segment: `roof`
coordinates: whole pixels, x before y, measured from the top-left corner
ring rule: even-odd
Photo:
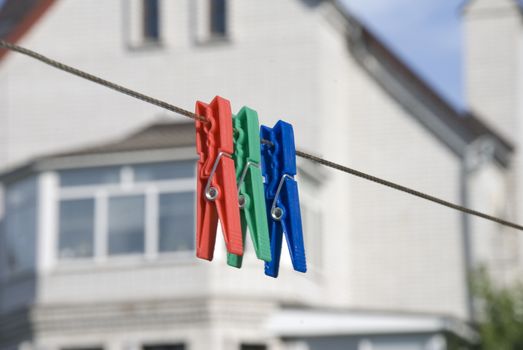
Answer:
[[[330,0],[336,9],[346,19],[348,40],[353,45],[364,48],[369,54],[375,57],[378,61],[382,62],[398,81],[402,81],[415,94],[416,98],[428,105],[436,112],[426,118],[423,123],[426,127],[434,129],[437,137],[438,131],[431,119],[436,116],[440,124],[439,133],[440,138],[446,132],[450,131],[460,138],[459,142],[460,146],[454,146],[454,151],[458,152],[466,145],[483,136],[487,136],[495,140],[499,150],[497,159],[504,158],[503,154],[510,153],[513,149],[512,142],[498,133],[494,128],[486,124],[484,120],[469,112],[463,113],[459,111],[446,100],[404,62],[358,19],[351,15],[345,7],[341,6],[340,1]],[[18,41],[37,21],[56,0],[7,0],[0,10],[0,38],[13,42]],[[302,0],[307,4],[317,5],[321,0]],[[0,50],[0,60],[5,54],[5,50]],[[395,93],[394,88],[388,89],[391,94]],[[374,76],[382,83],[382,78]],[[418,113],[412,113],[416,118]]]
[[[111,154],[123,152],[141,151],[178,148],[183,147],[193,147],[195,144],[195,134],[194,123],[182,123],[158,123],[150,125],[136,132],[116,141],[98,144],[93,146],[56,154],[50,157],[67,157],[102,154]]]
[[[6,0],[0,11],[0,38],[10,42],[14,43],[21,39],[34,24],[45,14],[47,10],[56,0]],[[8,51],[0,49],[0,60]]]
[[[0,175],[0,181],[6,182],[15,181],[34,172],[62,169],[109,165],[180,160],[197,159],[195,147],[195,134],[194,123],[171,123],[159,122],[148,126],[117,140],[76,149],[37,157],[23,164],[18,164],[9,169],[5,169]]]

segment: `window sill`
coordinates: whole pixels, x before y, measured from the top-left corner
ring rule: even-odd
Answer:
[[[225,36],[219,35],[212,35],[208,37],[203,39],[197,39],[195,42],[196,46],[201,47],[207,47],[226,46],[231,45],[232,43],[230,36],[224,35]]]
[[[138,43],[127,43],[126,47],[128,51],[137,52],[147,52],[163,50],[165,47],[164,43],[160,40],[145,40],[145,41]]]

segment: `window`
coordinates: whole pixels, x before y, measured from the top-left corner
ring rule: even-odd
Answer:
[[[227,32],[227,20],[226,22],[227,17],[226,0],[210,0],[210,30],[211,36],[226,36]]]
[[[363,338],[365,339],[361,339],[358,344],[358,350],[373,350],[374,348],[373,344],[369,339]]]
[[[59,211],[59,252],[60,258],[77,258],[92,257],[94,252],[94,199],[79,199],[75,200],[67,200],[61,201]]]
[[[117,167],[94,167],[96,168],[81,169],[65,170],[60,173],[60,186],[64,187],[68,187],[84,185],[90,185],[113,184],[120,182],[120,169]]]
[[[267,350],[267,346],[262,344],[243,344],[240,346],[240,350]]]
[[[121,0],[122,8],[124,31],[123,30],[125,43],[129,49],[137,49],[158,48],[161,41],[162,32],[161,31],[161,5],[160,0]]]
[[[14,273],[29,271],[35,267],[36,248],[37,212],[37,179],[33,177],[8,185],[5,194],[5,217],[3,227],[6,248],[5,255],[7,272]]]
[[[112,255],[138,253],[144,253],[145,217],[145,198],[142,194],[135,196],[125,196],[110,198],[109,203],[109,227],[108,231],[109,239],[109,254]]]
[[[143,0],[143,35],[144,41],[159,41],[160,36],[159,27],[159,0]]]
[[[223,42],[230,36],[230,29],[228,25],[228,0],[193,0],[189,9],[190,12],[189,17],[192,21],[191,26],[195,41],[200,44]]]
[[[185,348],[186,348],[184,344],[161,344],[157,345],[145,345],[143,346],[143,350],[185,350]]]
[[[159,254],[174,253],[194,250],[195,195],[194,190],[195,160],[186,161],[140,164],[127,166],[77,169],[63,171],[59,173],[60,182],[58,211],[58,256],[60,260],[83,259],[90,259],[98,257],[114,257],[126,255],[146,255],[154,257]]]
[[[194,216],[194,192],[182,192],[180,193],[169,193],[161,194],[159,200],[160,205],[159,214],[159,252],[179,251],[194,250],[194,240],[193,236],[195,219]]]
[[[133,166],[135,181],[140,182],[158,180],[167,180],[175,178],[191,178],[195,176],[194,161],[177,161],[179,162],[165,163],[155,163]]]

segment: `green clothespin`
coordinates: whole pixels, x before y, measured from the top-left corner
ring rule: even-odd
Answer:
[[[249,230],[256,254],[258,258],[267,262],[271,261],[271,255],[264,190],[263,178],[261,170],[260,131],[257,112],[247,107],[243,107],[236,116],[233,117],[234,137],[234,153],[233,157],[235,164],[239,195],[240,212],[243,240],[245,242],[247,227]],[[235,267],[240,268],[242,264],[242,256],[240,256],[228,253],[227,261],[228,265]]]

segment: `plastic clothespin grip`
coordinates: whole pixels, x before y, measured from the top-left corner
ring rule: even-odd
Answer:
[[[239,255],[243,255],[243,246],[234,162],[232,158],[233,150],[233,135],[231,107],[229,101],[220,97],[216,96],[209,105],[200,101],[196,102],[196,114],[205,117],[206,121],[196,120],[196,146],[199,159],[197,166],[197,212],[196,251],[197,257],[208,260],[212,260],[214,251],[218,219],[220,220],[227,250],[228,252]]]
[[[257,112],[247,107],[243,107],[233,119],[234,135],[234,159],[236,170],[236,176],[239,188],[240,217],[242,226],[243,242],[245,243],[246,232],[248,227],[257,258],[266,261],[271,261],[271,253],[264,192],[263,176],[261,170],[261,155],[259,125]],[[242,256],[228,253],[227,260],[228,265],[235,267],[240,268],[242,264]]]
[[[265,178],[265,194],[271,246],[272,260],[265,263],[265,274],[272,277],[278,276],[281,253],[283,232],[285,236],[294,270],[301,272],[306,272],[306,262],[297,182],[293,179],[296,174],[296,152],[292,125],[280,120],[272,128],[261,126],[261,138],[270,142],[270,144],[261,144],[262,166],[262,173]]]

